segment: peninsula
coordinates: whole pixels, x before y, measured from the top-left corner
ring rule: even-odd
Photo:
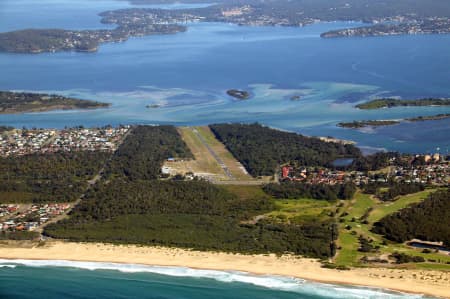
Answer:
[[[450,99],[436,98],[427,98],[411,100],[404,100],[392,98],[380,98],[382,99],[377,99],[356,105],[355,107],[361,109],[369,110],[373,109],[388,108],[398,107],[415,106],[450,106]]]
[[[369,127],[387,126],[399,124],[404,121],[411,122],[420,122],[425,121],[440,120],[450,118],[450,114],[436,114],[438,115],[424,116],[420,116],[416,117],[397,120],[367,120],[347,122],[341,122],[336,125],[340,127],[356,129],[360,128]]]
[[[39,29],[29,29],[0,33],[0,52],[33,53],[66,51],[95,52],[101,43],[126,41],[129,37],[146,36],[156,34],[171,34],[186,31],[188,22],[222,22],[248,26],[290,26],[297,27],[313,24],[318,22],[349,21],[363,22],[369,25],[363,27],[342,29],[323,33],[321,37],[366,36],[382,36],[380,35],[450,33],[450,7],[447,3],[431,5],[423,1],[414,0],[380,1],[373,1],[349,0],[342,4],[327,0],[313,1],[314,2],[281,0],[277,1],[249,0],[242,0],[232,1],[218,0],[212,5],[200,8],[172,9],[136,8],[113,10],[100,13],[101,23],[118,26],[114,29],[88,30]],[[147,0],[136,0],[135,4],[155,4],[161,1]]]
[[[321,34],[322,39],[323,38],[352,37],[388,36],[391,35],[420,34],[450,34],[450,19],[446,18],[428,18],[421,20],[414,20],[406,23],[386,24],[378,24],[370,26],[364,26],[360,27],[329,31]]]
[[[0,114],[10,114],[32,112],[41,112],[53,110],[89,109],[103,108],[111,106],[109,105],[111,104],[94,101],[71,98],[58,95],[54,95],[37,93],[20,92],[0,91]]]
[[[10,32],[0,33],[0,52],[34,53],[67,51],[88,52],[96,52],[101,43],[112,42],[122,42],[131,37],[143,36],[155,34],[170,34],[185,31],[186,27],[180,25],[172,24],[165,25],[165,24],[124,24],[112,30],[74,30],[52,29],[29,29]]]

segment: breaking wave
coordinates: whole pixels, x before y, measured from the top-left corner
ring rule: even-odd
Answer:
[[[415,295],[407,294],[374,288],[352,287],[312,282],[294,278],[278,276],[258,275],[253,275],[245,272],[233,271],[202,270],[183,267],[175,267],[151,266],[136,264],[104,263],[100,262],[84,262],[61,260],[24,260],[20,259],[12,260],[0,259],[0,267],[5,267],[14,268],[18,265],[30,267],[68,267],[94,271],[95,270],[104,270],[119,271],[125,273],[149,273],[175,277],[185,277],[209,279],[213,279],[220,282],[229,283],[240,283],[251,284],[260,287],[303,294],[323,296],[328,298],[351,299],[386,299],[398,299],[425,298],[421,295]]]

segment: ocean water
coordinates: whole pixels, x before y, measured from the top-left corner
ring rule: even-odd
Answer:
[[[413,295],[371,288],[354,287],[317,283],[291,278],[272,276],[256,276],[241,272],[229,272],[170,267],[160,267],[126,264],[58,261],[0,260],[0,298],[5,299],[32,299],[93,298],[97,299],[128,298],[183,299],[224,298],[241,299],[323,299],[327,298],[346,299],[396,299],[431,298],[420,295]]]
[[[249,27],[218,23],[193,23],[185,33],[131,39],[124,43],[104,44],[97,53],[0,54],[0,90],[50,92],[113,103],[112,108],[92,111],[62,111],[34,114],[0,115],[0,125],[43,127],[85,126],[132,123],[149,124],[200,125],[218,122],[258,122],[277,128],[294,131],[313,136],[332,136],[356,141],[359,146],[408,152],[435,152],[448,153],[450,146],[450,119],[420,123],[403,123],[399,125],[372,129],[354,130],[335,127],[338,122],[369,119],[396,119],[450,112],[450,107],[402,108],[362,111],[353,107],[356,103],[383,96],[410,98],[429,97],[450,97],[450,35],[421,35],[367,38],[321,39],[320,32],[361,24],[336,22],[317,24],[300,28],[272,27]],[[104,10],[131,7],[127,1],[101,0],[1,0],[0,5],[0,32],[31,27],[48,28],[104,28],[97,14]],[[233,88],[247,89],[254,97],[247,101],[239,101],[226,95],[226,90]],[[161,108],[145,108],[152,104],[158,104]],[[176,9],[180,4],[162,6]],[[300,100],[293,101],[291,96],[301,96]]]

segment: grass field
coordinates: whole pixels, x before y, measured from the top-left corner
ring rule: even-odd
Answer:
[[[426,198],[427,198],[429,194],[436,190],[434,189],[428,189],[421,192],[404,196],[395,201],[391,203],[384,203],[378,204],[374,210],[370,214],[368,218],[368,222],[374,223],[382,218],[387,215],[395,212],[406,207],[411,204],[420,202]]]
[[[291,223],[295,223],[310,222],[315,220],[320,221],[330,219],[330,214],[334,209],[334,204],[323,200],[323,201],[311,199],[297,199],[293,200],[276,200],[275,202],[276,210],[266,216],[274,218],[281,221],[286,221]]]
[[[436,253],[423,253],[422,250],[409,247],[404,244],[400,244],[384,240],[382,236],[372,233],[370,230],[374,223],[385,216],[404,208],[411,204],[419,202],[425,199],[434,189],[429,189],[424,191],[400,197],[396,202],[387,203],[381,202],[375,199],[370,195],[364,194],[357,192],[353,200],[345,202],[338,215],[340,222],[338,246],[340,247],[334,261],[337,265],[348,266],[366,266],[359,261],[364,256],[376,256],[385,258],[390,254],[394,252],[402,252],[409,255],[421,256],[428,260],[434,260],[437,262],[430,262],[402,265],[399,267],[412,267],[421,269],[450,270],[450,256]],[[368,239],[373,239],[372,245],[380,247],[379,252],[373,253],[364,253],[358,251],[359,245],[358,237],[361,235]],[[360,218],[367,214],[367,222]]]

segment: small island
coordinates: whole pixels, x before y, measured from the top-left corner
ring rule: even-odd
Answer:
[[[159,108],[162,106],[159,104],[150,104],[145,106],[147,107],[145,108],[151,108],[156,109],[154,108]]]
[[[405,119],[406,121],[415,122],[425,121],[434,120],[440,120],[450,118],[450,114],[437,114],[439,115],[427,116],[420,116],[412,118]]]
[[[411,100],[403,100],[391,98],[380,98],[382,99],[377,99],[356,105],[355,107],[361,109],[367,110],[385,108],[399,107],[414,106],[450,106],[450,99],[436,98],[427,98]]]
[[[367,120],[348,122],[341,122],[337,124],[338,127],[356,129],[370,127],[387,126],[399,124],[403,121],[412,122],[430,121],[435,120],[440,120],[450,118],[450,114],[437,114],[439,115],[425,116],[421,116],[410,118],[403,119],[399,120]]]
[[[43,94],[39,93],[18,92],[0,91],[0,114],[10,114],[30,112],[41,112],[53,110],[89,109],[103,108],[111,106],[110,104],[95,101],[70,98],[58,95]]]
[[[341,122],[337,124],[337,126],[345,128],[350,128],[355,129],[362,128],[370,126],[376,127],[377,126],[385,126],[399,124],[400,122],[401,121],[393,120],[363,120],[361,121],[345,122]]]
[[[234,89],[231,89],[227,91],[227,94],[232,97],[242,100],[246,100],[250,98],[250,93],[246,91]]]

